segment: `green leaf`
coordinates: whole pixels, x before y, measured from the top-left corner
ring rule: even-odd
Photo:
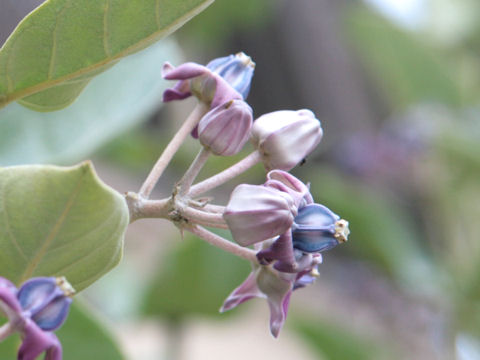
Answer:
[[[0,165],[8,165],[50,163],[63,164],[83,160],[101,145],[145,119],[160,106],[163,91],[170,84],[162,79],[159,67],[166,59],[176,63],[180,62],[179,50],[174,41],[164,40],[136,54],[122,60],[114,67],[94,78],[85,90],[71,106],[62,110],[48,113],[41,113],[30,110],[15,103],[10,104],[0,111]]]
[[[209,5],[214,0],[149,0],[141,1],[119,0],[48,0],[22,20],[22,21],[0,50],[0,108],[13,101],[21,99],[23,104],[34,109],[46,111],[59,109],[71,103],[90,80],[94,76],[103,71],[120,59],[150,45],[174,31]]]
[[[129,218],[127,206],[122,196],[101,182],[90,163],[86,162],[76,166],[64,168],[51,166],[24,166],[0,168],[0,274],[18,285],[32,276],[65,276],[78,292],[89,285],[116,265],[121,260],[123,249],[123,239]]]
[[[74,300],[71,310],[66,322],[56,333],[62,344],[63,350],[64,358],[70,360],[98,359],[107,360],[120,360],[125,358],[120,351],[112,336],[104,326],[90,314],[87,308]],[[5,342],[0,342],[0,354],[2,359],[16,359],[17,355],[17,351],[20,345],[20,336],[18,334],[10,336]]]
[[[159,273],[150,286],[146,298],[145,312],[149,315],[161,315],[172,318],[180,318],[186,315],[199,314],[214,316],[219,314],[219,310],[225,298],[245,279],[249,272],[250,266],[247,262],[210,245],[199,239],[188,236],[182,244],[166,257],[159,269]]]

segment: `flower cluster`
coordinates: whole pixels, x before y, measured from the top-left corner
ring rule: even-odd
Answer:
[[[253,246],[256,254],[252,272],[244,282],[226,299],[221,311],[229,310],[254,297],[267,298],[271,313],[270,328],[275,338],[284,324],[292,291],[312,283],[318,272],[317,266],[322,262],[322,252],[346,241],[349,233],[348,223],[326,207],[315,203],[307,185],[288,172],[312,152],[322,139],[323,131],[320,122],[310,110],[281,110],[262,115],[253,121],[252,110],[245,101],[253,74],[254,63],[244,53],[217,59],[204,66],[193,63],[187,63],[175,68],[169,64],[164,65],[164,78],[171,80],[180,80],[173,88],[165,91],[164,101],[177,100],[193,95],[210,109],[199,121],[193,133],[204,147],[216,155],[232,155],[240,151],[249,138],[255,149],[255,159],[262,162],[267,172],[265,184],[259,185],[241,184],[235,188],[226,207],[222,213],[223,219],[232,234],[234,241],[242,247]],[[214,180],[223,181],[229,177],[229,173],[235,173],[233,168],[197,187],[205,191]],[[189,194],[196,194],[195,189]]]
[[[15,332],[19,332],[23,340],[18,352],[18,360],[34,360],[45,351],[45,360],[62,360],[62,347],[57,337],[53,332],[63,324],[68,314],[72,300],[71,298],[75,292],[65,278],[43,277],[33,278],[27,281],[18,289],[7,279],[0,277],[0,314],[4,314],[8,318],[8,322],[0,328],[0,340]]]

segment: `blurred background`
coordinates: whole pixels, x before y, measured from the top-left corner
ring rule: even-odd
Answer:
[[[169,84],[161,79],[160,66],[166,59],[177,65],[186,60],[205,63],[214,58],[244,50],[258,64],[248,100],[256,116],[275,110],[311,108],[322,122],[325,134],[319,148],[291,173],[309,183],[315,199],[350,221],[351,241],[324,254],[320,277],[314,285],[294,293],[287,322],[277,341],[269,335],[267,302],[255,299],[224,315],[217,312],[224,299],[250,272],[248,264],[186,235],[183,239],[174,226],[164,221],[142,220],[131,225],[127,234],[125,257],[122,264],[79,296],[88,312],[94,312],[101,320],[102,334],[122,350],[103,355],[102,359],[154,360],[248,359],[450,359],[469,360],[480,359],[480,186],[480,21],[480,3],[475,0],[228,0],[219,0],[166,40],[124,60],[94,80],[71,107],[51,113],[36,113],[13,103],[0,112],[0,166],[31,163],[72,164],[91,157],[102,179],[118,191],[136,191],[166,144],[194,105],[192,100],[161,106],[161,93]],[[20,19],[41,1],[4,0],[0,7],[0,44],[4,41]],[[200,146],[193,139],[183,146],[154,197],[168,196],[174,181],[182,175]],[[225,203],[234,185],[240,182],[263,183],[265,174],[260,165],[211,194],[217,203]],[[236,157],[210,159],[200,177],[205,177],[232,164],[253,150],[249,147]],[[69,343],[69,321],[59,333],[62,342]]]

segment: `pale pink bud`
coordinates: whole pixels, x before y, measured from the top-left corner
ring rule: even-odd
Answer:
[[[286,193],[264,186],[243,184],[236,187],[232,193],[230,199],[223,216],[232,234],[235,241],[242,246],[248,246],[282,234],[290,228],[297,213],[297,210],[292,198]]]
[[[269,113],[258,118],[254,123],[252,129],[252,143],[260,152],[263,158],[264,165],[267,170],[278,169],[287,171],[291,169],[312,152],[321,139],[323,134],[320,122],[310,110],[303,109],[296,111],[286,110]]]
[[[198,133],[199,139],[202,145],[217,155],[229,156],[238,153],[249,139],[252,122],[252,110],[248,104],[241,100],[231,100],[210,110],[200,121],[198,125]]]

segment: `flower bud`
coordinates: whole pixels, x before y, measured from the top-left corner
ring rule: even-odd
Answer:
[[[269,113],[258,118],[254,123],[252,129],[252,142],[262,155],[265,168],[268,170],[277,169],[288,171],[294,167],[312,151],[321,140],[323,133],[320,123],[311,111],[303,109],[296,111],[286,110]]]
[[[228,203],[223,216],[232,234],[235,241],[242,246],[247,246],[280,235],[289,229],[297,212],[292,199],[289,195],[281,192],[277,190],[262,186],[242,184],[235,188]]]
[[[251,81],[255,68],[255,64],[248,55],[242,52],[237,53],[237,54],[219,58],[213,60],[206,65],[210,70],[218,74],[223,78],[239,93],[243,96],[243,100],[247,98],[250,88]]]
[[[17,296],[24,313],[34,321],[42,330],[51,331],[56,329],[61,326],[67,317],[72,299],[70,298],[74,293],[73,289],[64,278],[44,277],[38,277],[30,280],[24,283],[19,290]]]
[[[209,111],[200,121],[198,125],[198,136],[202,145],[217,155],[221,155],[226,156],[233,155],[239,152],[247,141],[249,137],[252,124],[252,110],[248,104],[241,100],[231,100]]]
[[[308,253],[315,253],[328,250],[343,242],[347,241],[349,233],[348,222],[342,219],[324,206],[317,204],[309,204],[299,210],[292,227],[293,248]]]

